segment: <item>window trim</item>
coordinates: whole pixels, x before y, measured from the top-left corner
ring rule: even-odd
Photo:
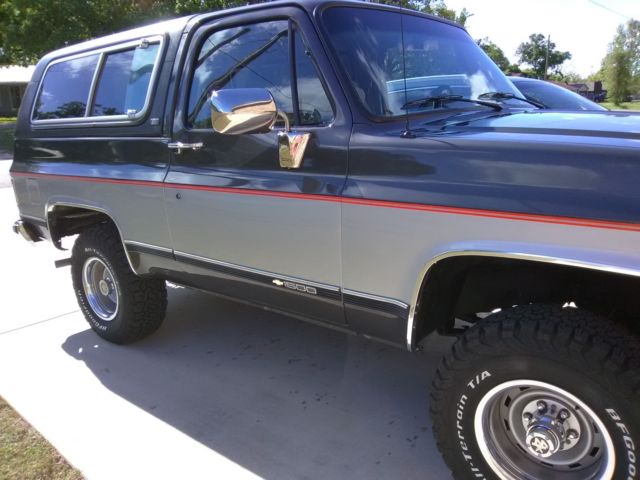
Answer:
[[[162,65],[166,41],[164,35],[154,35],[129,40],[125,42],[76,54],[55,59],[48,64],[39,82],[36,95],[34,97],[30,115],[30,123],[36,128],[50,126],[82,126],[98,124],[103,125],[125,125],[138,123],[148,114]],[[89,116],[94,107],[97,89],[106,61],[106,57],[111,54],[132,49],[144,43],[150,45],[159,44],[158,51],[151,74],[144,103],[142,109],[134,115],[121,114],[113,115]],[[84,117],[77,117],[50,119],[34,119],[38,100],[41,94],[45,80],[50,68],[57,64],[93,55],[99,55],[92,79],[88,94],[86,110]]]
[[[289,49],[291,31],[300,35],[303,45],[307,46],[309,42],[299,21],[292,15],[275,15],[269,17],[261,18],[254,18],[250,20],[240,19],[219,23],[214,21],[210,24],[202,25],[193,44],[198,43],[198,48],[192,48],[187,59],[189,66],[186,73],[183,77],[188,83],[183,100],[183,105],[181,121],[186,132],[211,132],[211,128],[198,128],[188,124],[188,107],[196,68],[195,63],[202,48],[207,38],[215,32],[250,25],[280,21],[288,22],[288,48],[289,62],[283,68],[291,69],[291,61],[295,62],[295,58],[291,59]],[[312,53],[309,59],[313,66],[332,111],[332,118],[328,123],[313,125],[292,124],[291,128],[310,130],[330,127],[334,124],[337,114],[336,103],[327,86],[326,80]],[[281,131],[285,128],[273,126],[272,131]],[[292,84],[297,82],[297,78],[292,80]]]

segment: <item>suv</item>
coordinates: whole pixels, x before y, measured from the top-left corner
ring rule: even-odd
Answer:
[[[48,239],[59,248],[62,237],[78,235],[69,261],[77,300],[92,329],[105,340],[128,344],[159,328],[167,304],[166,281],[212,291],[415,351],[432,331],[459,337],[440,365],[432,388],[431,409],[438,445],[456,478],[567,479],[638,478],[640,451],[640,327],[640,117],[611,112],[573,113],[544,111],[527,102],[459,25],[412,11],[368,3],[310,1],[263,4],[171,20],[58,50],[39,61],[18,116],[12,178],[21,216],[14,229],[30,240]]]

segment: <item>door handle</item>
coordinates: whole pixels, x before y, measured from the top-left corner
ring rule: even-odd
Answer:
[[[178,155],[185,149],[192,150],[198,150],[204,146],[202,142],[193,143],[173,142],[167,145],[169,149],[175,150]]]

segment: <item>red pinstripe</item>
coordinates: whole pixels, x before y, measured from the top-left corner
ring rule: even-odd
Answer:
[[[187,190],[208,191],[241,195],[262,196],[332,202],[355,205],[369,206],[436,213],[451,214],[491,218],[593,228],[640,232],[640,224],[635,223],[595,220],[577,218],[476,209],[400,202],[381,200],[362,199],[327,195],[269,191],[248,189],[167,183],[154,181],[126,180],[51,174],[12,172],[11,176],[18,177],[45,178],[84,181],[95,183],[104,183],[152,187],[171,188]]]

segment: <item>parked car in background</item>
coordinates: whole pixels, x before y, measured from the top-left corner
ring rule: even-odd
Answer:
[[[570,90],[546,81],[522,77],[508,76],[511,81],[526,98],[539,104],[545,108],[558,110],[601,111],[608,109]]]

